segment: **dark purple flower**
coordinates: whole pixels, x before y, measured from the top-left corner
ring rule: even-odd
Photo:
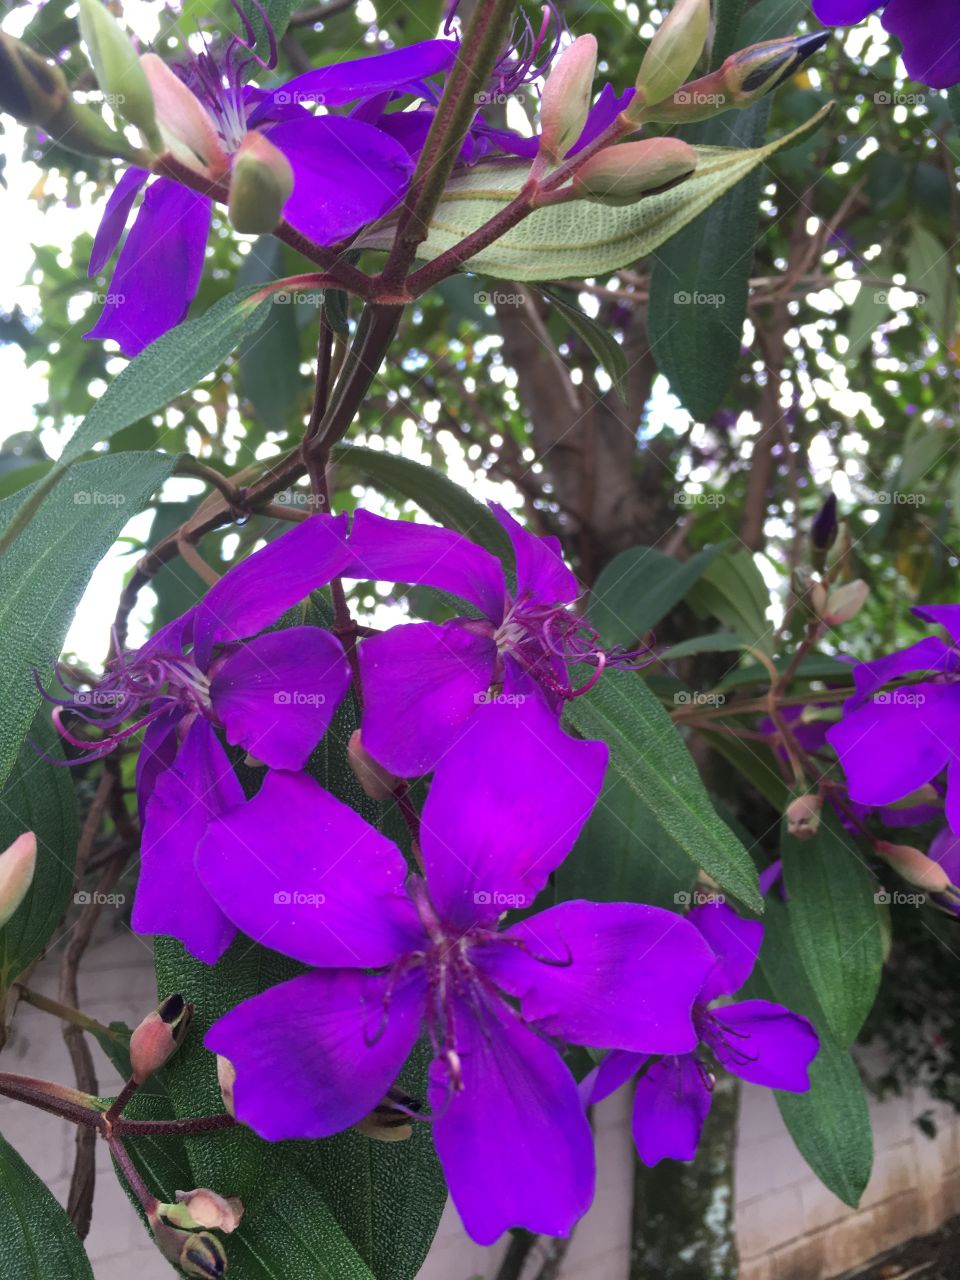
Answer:
[[[552,715],[539,701],[485,707],[437,767],[423,811],[420,843],[424,874],[409,876],[399,849],[307,776],[272,771],[255,798],[212,823],[198,851],[198,873],[228,916],[245,934],[315,969],[246,1001],[213,1025],[204,1043],[234,1065],[236,1116],[267,1140],[324,1137],[356,1124],[382,1102],[425,1025],[433,1051],[428,1097],[434,1141],[453,1197],[470,1235],[487,1245],[513,1226],[565,1236],[590,1204],[594,1174],[591,1134],[575,1082],[553,1042],[605,1043],[640,1052],[685,1052],[695,1044],[690,1008],[713,959],[699,933],[671,912],[641,905],[564,902],[503,930],[498,919],[508,907],[529,905],[571,847],[599,795],[607,754],[605,744],[564,739],[543,750]]]
[[[837,752],[845,771],[851,800],[870,807],[885,807],[912,794],[946,770],[946,816],[952,830],[960,835],[960,776],[957,749],[960,744],[960,649],[960,605],[914,607],[916,616],[947,629],[953,643],[932,636],[886,657],[854,667],[855,694],[846,704],[844,718],[827,732],[827,740]],[[913,685],[880,692],[888,682],[917,673],[927,673],[927,678]]]
[[[257,60],[251,51],[253,35],[245,16],[246,36],[231,38],[221,57],[206,49],[186,65],[169,69],[152,53],[142,60],[154,91],[159,125],[168,149],[184,164],[212,182],[228,182],[234,157],[256,134],[281,153],[293,173],[293,189],[282,210],[285,219],[308,239],[326,245],[342,241],[398,204],[413,173],[414,159],[402,144],[364,118],[336,114],[314,115],[308,108],[312,103],[330,107],[420,89],[429,77],[449,70],[456,56],[456,41],[436,40],[311,71],[272,91],[260,91],[245,84]],[[211,200],[165,177],[151,182],[121,252],[100,319],[85,337],[117,341],[125,355],[132,356],[184,318],[199,285],[211,219]],[[151,177],[145,169],[131,168],[123,176],[108,201],[90,258],[90,275],[100,272],[118,245],[138,194]],[[268,67],[275,66],[275,47]]]
[[[849,25],[859,23],[871,13],[881,9],[884,28],[899,39],[903,49],[903,58],[910,77],[940,90],[960,82],[960,42],[956,35],[960,27],[960,0],[813,0],[814,13],[825,25]]]
[[[419,623],[400,625],[361,643],[359,658],[365,701],[362,741],[369,752],[398,777],[416,776],[430,771],[482,705],[490,700],[541,699],[558,714],[564,700],[582,691],[571,687],[568,665],[582,662],[595,668],[589,688],[607,662],[632,663],[633,655],[603,651],[596,631],[569,607],[579,593],[575,577],[563,562],[559,541],[530,534],[497,504],[490,505],[511,539],[516,558],[516,592],[508,592],[500,560],[470,540],[447,529],[385,519],[359,510],[349,540],[355,561],[347,576],[427,585],[457,595],[479,611],[481,617],[459,617],[445,623]]]
[[[711,1007],[712,1001],[735,993],[751,976],[765,932],[761,923],[744,919],[723,903],[713,902],[694,907],[687,917],[707,941],[716,959],[694,1004],[693,1018],[700,1042],[727,1071],[750,1083],[793,1092],[805,1092],[809,1087],[808,1068],[820,1048],[817,1034],[809,1020],[775,1003],[759,999]],[[633,1131],[639,1157],[651,1167],[663,1159],[692,1160],[696,1154],[702,1127],[710,1108],[713,1077],[696,1052],[666,1056],[649,1063],[646,1055],[614,1049],[580,1087],[587,1101],[596,1102],[609,1095],[646,1066],[636,1085],[633,1119]]]
[[[162,629],[142,648],[116,658],[94,690],[75,693],[54,711],[60,732],[91,759],[100,758],[138,730],[146,729],[137,765],[137,791],[143,831],[142,863],[131,923],[138,932],[176,936],[196,957],[211,962],[225,951],[236,931],[200,886],[193,865],[195,848],[211,817],[242,802],[243,792],[216,731],[266,765],[284,769],[300,769],[324,734],[349,684],[350,670],[339,641],[321,628],[306,626],[257,635],[305,596],[337,575],[347,560],[345,517],[314,515],[230,570],[194,608]],[[61,722],[66,709],[105,735],[95,745],[68,732]]]

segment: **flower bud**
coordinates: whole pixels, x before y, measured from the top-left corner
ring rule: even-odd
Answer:
[[[816,794],[810,793],[795,797],[788,806],[786,813],[789,834],[792,838],[802,841],[812,839],[817,835],[820,825],[822,806],[822,799]]]
[[[176,1191],[176,1204],[163,1204],[158,1206],[156,1211],[166,1224],[188,1230],[212,1229],[232,1233],[240,1223],[243,1213],[243,1203],[236,1197],[226,1198],[207,1188],[199,1188],[188,1192]]]
[[[218,1083],[226,1112],[236,1120],[234,1096],[234,1088],[236,1077],[236,1070],[232,1062],[221,1055],[217,1055],[216,1062]]]
[[[200,1277],[204,1280],[217,1280],[224,1275],[227,1269],[227,1258],[223,1246],[217,1238],[205,1231],[189,1235],[185,1241],[178,1260],[178,1265],[187,1277]]]
[[[822,616],[824,621],[831,626],[837,626],[851,620],[862,608],[870,593],[870,587],[863,581],[858,579],[850,583],[833,589],[830,593]]]
[[[31,832],[26,832],[17,838],[0,856],[0,927],[5,926],[24,900],[33,880],[36,863],[37,845],[35,835]]]
[[[825,556],[836,540],[838,529],[837,506],[837,496],[832,492],[826,500],[812,523],[810,536],[812,552],[816,555]]]
[[[586,123],[589,112],[598,53],[596,38],[589,33],[577,38],[562,54],[551,68],[543,89],[540,111],[541,134],[540,149],[551,161],[560,161],[579,138]]]
[[[229,160],[212,119],[200,101],[193,93],[157,55],[148,53],[141,56],[140,63],[151,90],[162,144],[171,154],[189,167],[215,179],[224,177],[229,169]]]
[[[828,31],[811,35],[786,37],[751,46],[730,56],[719,69],[697,80],[684,84],[670,96],[655,104],[646,105],[635,98],[624,113],[624,118],[634,124],[653,122],[669,124],[689,123],[711,118],[729,109],[746,109],[791,77],[801,64],[829,39]]]
[[[100,0],[79,0],[79,24],[82,37],[87,47],[98,85],[117,115],[137,127],[152,148],[158,151],[163,148],[157,125],[152,91],[131,39]]]
[[[694,172],[697,162],[697,154],[693,147],[680,139],[663,137],[624,143],[604,149],[592,156],[574,175],[573,184],[577,194],[583,198],[608,205],[627,205],[635,203],[646,193],[663,187]]]
[[[347,754],[349,763],[365,794],[373,800],[384,801],[392,799],[401,780],[381,766],[366,750],[362,743],[360,729],[353,732],[349,741]]]
[[[676,0],[675,4],[660,26],[647,49],[636,80],[637,93],[624,115],[631,120],[635,111],[645,106],[654,105],[669,97],[684,83],[699,61],[703,53],[709,28],[710,6],[709,0]]]
[[[61,70],[47,61],[21,41],[0,31],[0,112],[9,113],[23,124],[39,127],[62,145],[76,152],[104,157],[134,158],[135,153],[123,136],[109,129],[100,116],[90,108],[76,104],[71,97],[67,82]]]
[[[879,841],[874,846],[877,854],[896,870],[900,876],[908,882],[930,893],[939,894],[948,892],[952,887],[949,877],[939,864],[914,847],[903,845],[897,845],[884,841]]]
[[[193,1006],[186,1003],[179,993],[165,999],[158,1008],[146,1017],[132,1033],[129,1048],[133,1079],[140,1085],[164,1065],[180,1046],[186,1036],[193,1013]]]
[[[407,1140],[412,1136],[411,1112],[419,1112],[421,1104],[415,1099],[410,1097],[395,1087],[389,1090],[387,1095],[373,1111],[354,1126],[360,1132],[373,1139],[386,1142],[393,1142]]]
[[[281,219],[283,209],[293,189],[294,177],[292,167],[283,153],[262,134],[251,130],[245,136],[234,158],[230,183],[229,214],[231,223],[237,231],[247,234],[265,234],[274,230]]]

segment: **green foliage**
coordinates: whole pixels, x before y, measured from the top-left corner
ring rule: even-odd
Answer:
[[[652,547],[635,547],[621,553],[605,567],[594,585],[590,608],[591,620],[598,629],[606,644],[627,644],[644,636],[681,602],[722,549],[718,546],[706,549],[682,563]]]
[[[0,1137],[0,1271],[12,1280],[94,1280],[90,1264],[69,1219],[50,1191],[12,1147]]]

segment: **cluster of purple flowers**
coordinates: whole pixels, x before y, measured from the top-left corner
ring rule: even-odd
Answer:
[[[631,655],[605,653],[573,606],[577,587],[553,540],[536,538],[497,508],[514,548],[515,584],[496,558],[457,533],[358,513],[352,522],[317,514],[232,569],[202,602],[134,653],[119,656],[95,691],[76,694],[56,711],[62,725],[69,711],[105,732],[94,756],[146,725],[138,778],[145,847],[133,923],[140,931],[173,935],[207,963],[222,955],[237,930],[308,967],[309,971],[243,1002],[209,1028],[205,1044],[233,1064],[235,1115],[266,1139],[322,1138],[359,1123],[382,1103],[424,1030],[433,1052],[426,1094],[410,1116],[429,1124],[455,1202],[472,1237],[489,1244],[510,1227],[566,1235],[593,1197],[594,1155],[586,1107],[640,1069],[636,1139],[643,1159],[692,1158],[713,1082],[697,1046],[746,1080],[803,1091],[818,1038],[805,1018],[761,1000],[715,1007],[746,980],[759,950],[763,927],[720,904],[698,907],[687,917],[643,904],[570,901],[528,911],[572,847],[600,795],[608,755],[606,744],[572,738],[559,725],[563,703],[591,683],[573,685],[570,668],[600,673],[610,659],[630,665]],[[264,631],[294,603],[335,576],[429,584],[461,597],[470,613],[443,624],[410,622],[359,642],[364,747],[380,765],[401,776],[433,775],[414,837],[415,871],[392,842],[303,771],[350,681],[340,640],[315,626]],[[259,791],[245,799],[221,738],[268,766]],[[611,1052],[580,1087],[561,1056],[564,1044]],[[517,923],[503,922],[512,907],[527,912]]]

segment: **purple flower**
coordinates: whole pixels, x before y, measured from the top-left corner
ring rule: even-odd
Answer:
[[[482,705],[490,700],[540,699],[558,715],[564,700],[582,691],[571,687],[568,665],[581,662],[595,667],[594,681],[606,662],[631,663],[632,655],[603,652],[596,631],[569,607],[579,593],[575,577],[563,562],[558,540],[530,535],[501,506],[490,505],[509,536],[516,556],[516,592],[509,592],[498,558],[464,537],[442,528],[388,520],[359,510],[349,539],[354,562],[347,576],[429,585],[460,597],[479,611],[480,617],[459,617],[445,623],[406,623],[361,643],[359,657],[364,696],[363,744],[393,774],[407,778],[430,771]],[[551,736],[563,736],[555,726]]]
[[[305,626],[259,635],[288,609],[338,573],[348,558],[345,517],[314,515],[230,570],[194,608],[165,627],[140,649],[116,658],[97,687],[61,701],[54,714],[60,732],[91,759],[100,758],[140,729],[146,729],[137,765],[137,791],[143,831],[141,869],[131,923],[138,932],[176,936],[196,957],[212,963],[226,950],[236,930],[201,887],[194,868],[194,851],[211,817],[242,802],[243,792],[216,731],[272,768],[300,769],[324,734],[349,684],[350,670],[339,641],[319,627]],[[61,723],[65,709],[106,734],[96,746],[71,734]]]
[[[207,50],[173,71],[151,53],[142,58],[156,101],[158,122],[169,152],[211,183],[228,183],[234,158],[251,143],[275,156],[278,164],[292,173],[293,187],[282,211],[286,221],[310,240],[326,245],[342,240],[389,211],[403,198],[415,161],[401,143],[360,116],[313,115],[306,104],[322,103],[327,108],[363,100],[386,101],[394,93],[420,89],[430,76],[450,70],[456,54],[456,41],[436,40],[311,71],[270,92],[245,86],[255,62],[250,24],[237,5],[247,27],[246,38],[233,37],[220,58]],[[199,285],[211,219],[212,200],[168,178],[156,178],[149,186],[118,260],[103,311],[86,338],[114,339],[130,357],[183,319]],[[138,194],[151,177],[145,169],[131,168],[124,174],[108,201],[91,253],[90,275],[99,274],[118,245]],[[276,64],[275,45],[268,67]]]
[[[903,57],[909,76],[934,88],[943,89],[960,82],[960,43],[955,34],[960,26],[960,0],[856,0],[813,0],[814,13],[825,25],[846,25],[858,23],[877,10],[883,9],[883,24],[886,30],[898,38],[903,48]]]
[[[960,604],[913,608],[918,617],[947,629],[953,643],[932,636],[889,656],[854,667],[855,695],[847,702],[843,719],[828,730],[827,739],[841,759],[852,801],[872,807],[883,807],[912,794],[946,770],[946,816],[952,830],[960,835],[960,766],[956,752],[960,719],[960,650]],[[923,672],[929,677],[916,684],[878,693],[886,683],[904,676]]]
[[[804,1093],[809,1087],[808,1068],[820,1048],[818,1037],[808,1019],[766,1000],[751,1000],[710,1008],[711,1001],[735,993],[751,975],[762,943],[763,924],[741,918],[723,903],[713,902],[692,908],[687,917],[709,944],[716,959],[694,1005],[693,1018],[700,1043],[706,1046],[719,1064],[744,1081],[776,1089]],[[639,1156],[646,1165],[653,1166],[663,1159],[690,1160],[695,1157],[703,1125],[711,1104],[713,1077],[696,1052],[665,1056],[649,1063],[645,1055],[614,1049],[580,1087],[589,1102],[602,1100],[646,1066],[636,1085],[633,1119],[633,1132]]]
[[[425,1025],[434,1051],[427,1092],[434,1140],[453,1197],[469,1234],[486,1245],[514,1225],[553,1235],[566,1235],[591,1202],[594,1172],[591,1134],[575,1082],[553,1042],[608,1043],[639,1052],[684,1052],[695,1044],[690,1008],[713,959],[698,932],[673,913],[642,905],[565,902],[501,930],[498,917],[510,906],[529,905],[570,849],[599,794],[607,756],[606,745],[564,738],[543,749],[552,714],[537,700],[519,706],[487,705],[437,767],[424,807],[420,839],[424,875],[410,875],[397,847],[307,776],[272,771],[255,798],[212,823],[198,851],[199,876],[233,922],[252,938],[315,969],[243,1002],[210,1028],[204,1044],[234,1064],[236,1116],[267,1140],[324,1137],[356,1124],[382,1102]]]

